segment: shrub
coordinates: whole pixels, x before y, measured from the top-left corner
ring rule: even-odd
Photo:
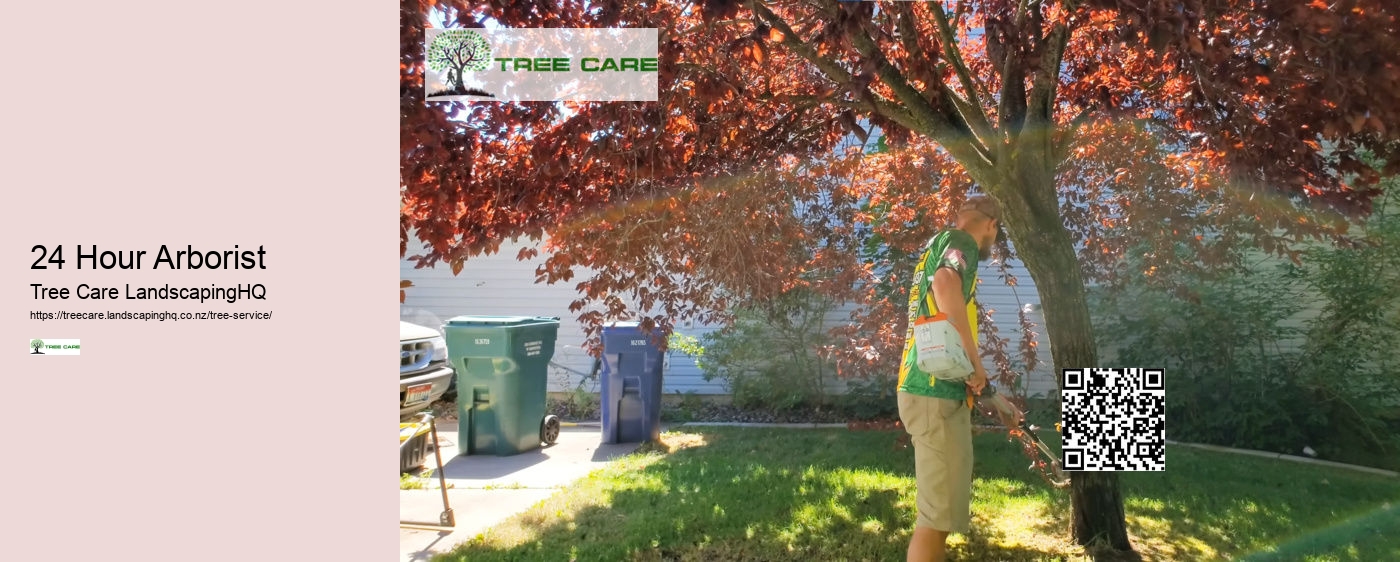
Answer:
[[[897,376],[889,376],[873,376],[869,379],[848,381],[846,393],[840,397],[839,406],[843,413],[859,420],[890,419],[899,417],[896,398],[897,388]]]
[[[1393,417],[1400,403],[1400,349],[1394,344],[1400,336],[1400,182],[1392,180],[1375,208],[1357,248],[1315,248],[1307,252],[1302,265],[1293,268],[1293,275],[1319,297],[1320,311],[1307,333],[1308,337],[1296,367],[1295,380],[1311,389],[1320,408],[1329,418],[1335,431],[1334,437],[1314,448],[1324,453],[1339,454],[1342,447],[1374,447],[1393,460],[1400,451],[1400,426]]]
[[[678,391],[673,391],[676,398],[672,403],[664,406],[661,412],[662,420],[669,422],[686,422],[693,421],[704,408],[706,403],[702,397],[693,391],[682,392]]]
[[[819,355],[819,350],[831,342],[824,325],[825,316],[835,307],[830,300],[810,291],[799,289],[787,293],[763,306],[737,310],[732,325],[703,336],[699,362],[707,380],[722,378],[735,403],[739,408],[785,410],[824,405],[826,399],[826,383],[832,372],[831,364]]]
[[[1295,335],[1283,322],[1300,311],[1300,299],[1287,297],[1297,288],[1279,273],[1260,270],[1248,275],[1231,276],[1208,283],[1200,280],[1188,285],[1195,298],[1185,298],[1140,285],[1125,287],[1121,293],[1105,295],[1096,301],[1098,340],[1116,350],[1116,365],[1165,368],[1168,376],[1167,418],[1170,437],[1186,441],[1198,441],[1294,452],[1303,446],[1309,431],[1297,405],[1306,401],[1306,392],[1300,386],[1287,384],[1288,365],[1296,354],[1279,346]]]
[[[577,371],[560,363],[552,361],[550,365],[551,374],[557,384],[566,388],[573,387],[563,399],[549,399],[548,411],[569,419],[582,420],[596,419],[600,412],[600,399],[598,392],[601,363],[596,357],[589,372]],[[578,377],[577,384],[570,381],[574,376]]]
[[[1143,277],[1112,291],[1094,291],[1095,336],[1118,366],[1165,367],[1168,379],[1167,421],[1170,438],[1298,454],[1305,445],[1324,457],[1396,467],[1400,428],[1394,416],[1400,391],[1400,353],[1393,344],[1400,335],[1400,199],[1400,190],[1392,179],[1366,226],[1358,248],[1317,245],[1307,250],[1300,266],[1281,260],[1262,260],[1241,272],[1214,279],[1189,279],[1180,293],[1151,288]]]

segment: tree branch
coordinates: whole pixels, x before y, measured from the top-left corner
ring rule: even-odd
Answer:
[[[986,148],[982,147],[956,107],[938,107],[930,103],[925,95],[909,84],[902,72],[890,62],[870,35],[862,29],[850,35],[852,42],[861,55],[874,62],[877,74],[894,92],[896,96],[920,123],[920,127],[913,129],[924,131],[941,144],[967,166],[980,165],[988,169],[994,164]],[[831,2],[830,7],[835,7],[835,2]]]
[[[711,31],[712,28],[724,26],[733,26],[752,25],[758,23],[754,20],[746,18],[736,18],[729,20],[717,20],[707,25],[697,25],[675,34],[667,34],[668,29],[662,28],[658,29],[660,35],[660,39],[663,43],[667,40],[679,40],[702,33]]]
[[[1060,76],[1059,68],[1067,42],[1069,31],[1066,25],[1062,23],[1056,25],[1044,41],[1046,50],[1042,55],[1042,62],[1040,71],[1034,82],[1030,98],[1030,112],[1033,117],[1048,123],[1053,115],[1054,103]]]
[[[903,73],[889,61],[869,34],[863,30],[850,34],[852,42],[861,55],[874,63],[876,73],[894,92],[897,98],[917,116],[928,121],[928,127],[933,128],[941,125],[956,129],[958,125],[963,125],[962,129],[968,129],[965,123],[956,122],[951,119],[951,115],[940,114],[929,102],[923,93],[909,84]]]
[[[1068,130],[1073,133],[1077,132],[1080,127],[1087,122],[1090,116],[1098,109],[1098,105],[1091,105],[1085,108],[1071,120]]]
[[[821,96],[799,95],[790,95],[786,96],[759,96],[760,100],[777,103],[790,103],[801,106],[817,106],[828,103],[847,109],[855,109],[874,112],[876,108],[865,100],[847,100]]]
[[[909,54],[911,61],[919,61],[927,57],[918,41],[918,35],[913,26],[913,16],[912,11],[908,4],[902,2],[893,5],[891,9],[897,14],[897,28],[902,45]]]
[[[934,107],[914,88],[907,83],[899,72],[882,55],[868,34],[858,33],[851,38],[863,55],[876,62],[877,72],[896,94],[900,103],[884,99],[865,86],[862,93],[870,95],[866,103],[872,112],[881,115],[910,130],[923,132],[940,144],[962,163],[973,178],[987,178],[994,169],[990,155],[967,141],[972,135],[956,110],[949,112]],[[769,9],[762,0],[750,0],[749,5],[756,15],[783,35],[782,43],[807,61],[840,86],[849,87],[855,83],[854,75],[832,59],[820,56],[814,46],[800,39],[788,23]],[[840,9],[832,2],[826,6],[830,9]]]
[[[1024,76],[1013,67],[1015,56],[1007,52],[1002,65],[1001,73],[1002,85],[998,109],[998,113],[1001,131],[1007,141],[1011,140],[1013,132],[1019,132],[1019,127],[1013,127],[1024,115]],[[1013,102],[1019,97],[1023,102],[1018,105]]]
[[[991,159],[989,146],[994,146],[996,136],[980,107],[974,107],[973,103],[963,98],[950,90],[944,84],[939,93],[952,103],[956,112],[962,117],[964,121],[972,124],[972,137],[977,143],[979,151],[988,154],[989,161]],[[978,122],[978,115],[984,121]]]
[[[782,34],[782,43],[804,59],[811,63],[829,79],[842,89],[847,89],[855,83],[853,75],[833,59],[820,56],[814,47],[801,39],[789,24],[770,10],[759,0],[750,2],[751,8],[760,19]],[[883,103],[872,95],[870,101],[856,102],[835,99],[817,100],[841,104],[856,104],[859,108],[883,115],[902,124],[912,123],[911,117],[904,111],[893,104]],[[800,95],[792,99],[801,99]]]
[[[1063,130],[1063,135],[1057,146],[1054,146],[1052,154],[1056,165],[1064,160],[1068,155],[1070,148],[1078,137],[1079,130],[1088,122],[1093,115],[1098,109],[1097,105],[1092,105],[1084,109],[1069,122]]]
[[[970,127],[975,144],[975,148],[991,161],[990,151],[986,148],[995,140],[995,136],[977,97],[977,90],[970,89],[971,101],[960,96],[951,90],[940,76],[928,81],[931,89],[936,83],[938,93],[952,102],[954,109]],[[895,4],[892,9],[898,14],[897,24],[900,37],[905,49],[910,55],[911,65],[922,64],[930,62],[918,42],[918,33],[914,26],[914,16],[908,4],[901,2]],[[954,49],[946,55],[957,64],[962,65],[962,60]],[[964,88],[971,88],[971,81],[964,76]],[[966,71],[965,65],[961,70]]]
[[[834,60],[820,55],[814,47],[801,39],[788,23],[766,7],[761,0],[754,0],[750,2],[751,8],[759,18],[781,33],[783,43],[801,57],[811,63],[827,77],[843,89],[848,89],[855,83],[853,75]],[[871,92],[871,100],[862,104],[860,108],[882,115],[913,130],[918,130],[917,124],[907,110],[895,104],[885,102]]]
[[[1020,0],[1019,4],[1018,4],[1014,20],[1014,23],[1018,28],[1024,24],[1025,18],[1028,12],[1028,7],[1030,0]],[[1036,4],[1040,4],[1038,0]]]
[[[1051,160],[1044,163],[1048,173],[1052,171],[1059,165],[1059,160],[1054,157],[1056,153],[1053,136],[1049,132],[1053,127],[1054,122],[1053,118],[1060,73],[1060,66],[1070,30],[1065,23],[1060,23],[1055,25],[1043,43],[1041,66],[1033,82],[1027,114],[1027,123],[1033,128],[1039,130],[1038,134],[1043,134],[1044,149]]]
[[[981,104],[978,85],[973,78],[961,54],[956,48],[956,36],[939,2],[929,8],[934,11],[945,57],[951,62],[965,92],[967,108],[971,114],[963,116],[973,127],[981,138],[984,145],[995,142],[995,136],[988,118]],[[901,26],[901,34],[905,33]]]
[[[799,38],[790,25],[767,8],[761,0],[754,0],[750,2],[751,8],[759,17],[781,33],[783,37],[782,43],[792,49],[800,56],[814,65],[832,80],[843,86],[851,84],[853,80],[852,75],[833,60],[821,57],[814,47]]]

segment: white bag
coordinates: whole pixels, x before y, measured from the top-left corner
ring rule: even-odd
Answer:
[[[962,345],[960,335],[944,313],[939,313],[934,316],[916,319],[914,327],[914,338],[917,351],[917,363],[920,369],[936,379],[954,382],[966,381],[975,371]]]

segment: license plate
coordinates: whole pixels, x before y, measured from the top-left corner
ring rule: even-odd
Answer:
[[[432,388],[432,383],[412,386],[407,389],[404,402],[404,406],[412,405],[423,402],[429,399]]]

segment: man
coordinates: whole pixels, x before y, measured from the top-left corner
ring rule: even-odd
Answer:
[[[1001,234],[1000,206],[988,196],[971,195],[956,216],[956,229],[943,231],[931,239],[917,265],[909,303],[909,328],[899,375],[898,410],[915,452],[917,499],[916,525],[907,554],[908,562],[945,561],[947,536],[952,532],[967,533],[970,521],[970,497],[973,456],[971,436],[971,404],[987,383],[987,376],[978,353],[975,291],[978,262],[990,257],[991,247]],[[933,315],[943,310],[961,337],[962,344],[975,371],[965,383],[936,380],[918,368],[912,327],[917,316]]]

